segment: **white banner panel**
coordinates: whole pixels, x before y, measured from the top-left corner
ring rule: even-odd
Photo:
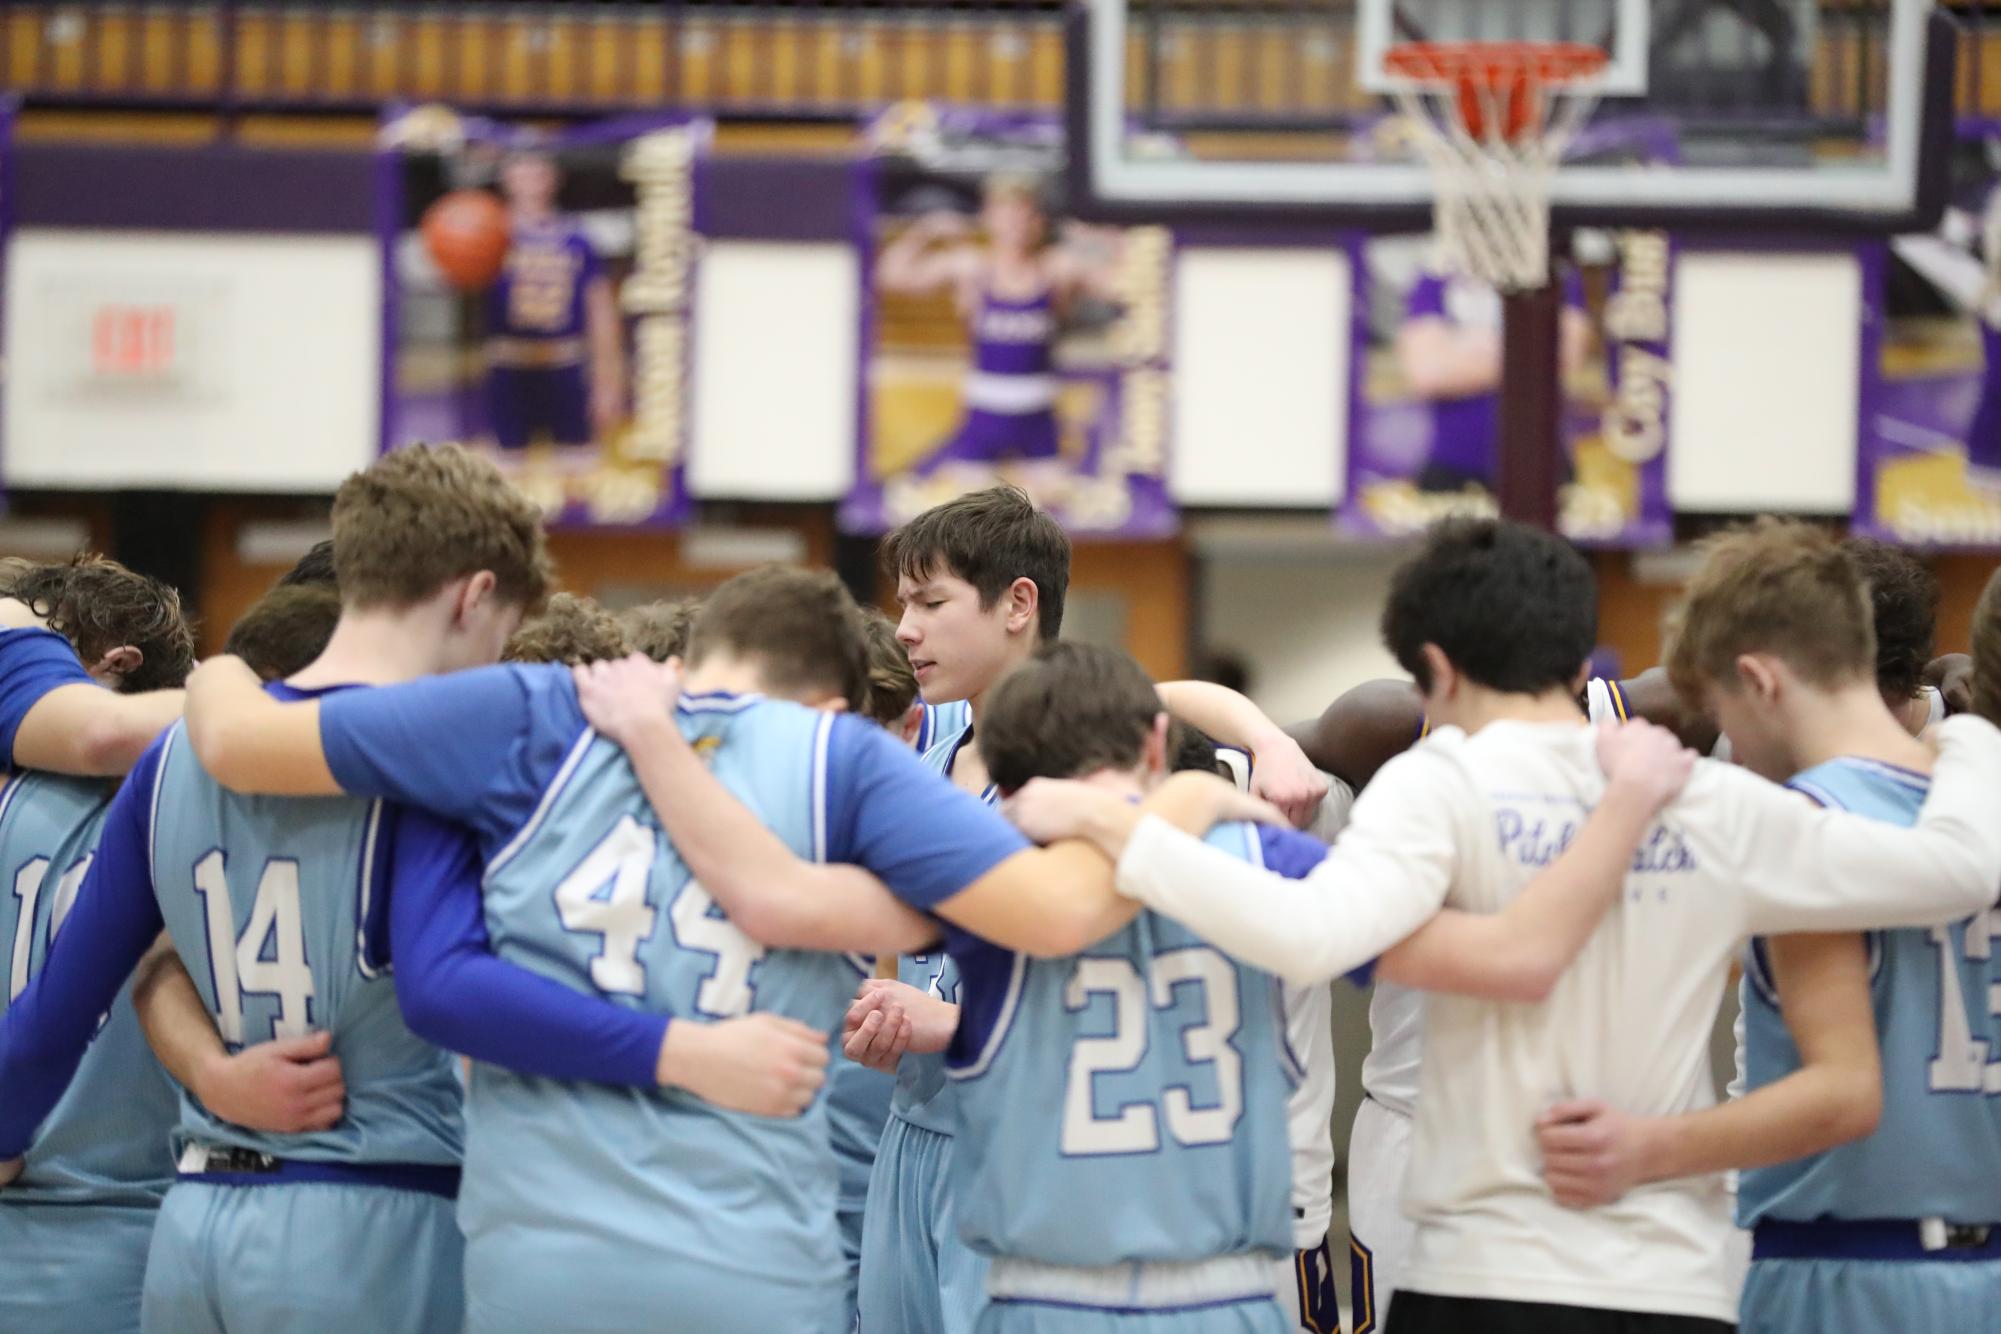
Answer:
[[[381,289],[378,252],[371,238],[32,230],[15,231],[7,257],[5,438],[0,454],[0,480],[10,487],[199,489],[311,493],[328,491],[375,456],[381,387]]]
[[[1326,507],[1340,500],[1345,482],[1352,292],[1348,258],[1330,240],[1328,250],[1183,247],[1177,254],[1174,303],[1175,373],[1169,476],[1172,497],[1184,506]]]

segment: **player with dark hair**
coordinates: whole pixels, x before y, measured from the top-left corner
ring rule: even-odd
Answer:
[[[1946,709],[1940,692],[1924,683],[1925,671],[1934,654],[1940,594],[1938,579],[1920,559],[1904,550],[1870,538],[1851,536],[1841,544],[1868,589],[1876,653],[1875,676],[1880,693],[1911,735],[1918,736],[1945,717]]]
[[[279,584],[255,604],[233,625],[222,652],[241,658],[266,682],[283,680],[302,670],[323,653],[340,617],[341,603],[336,588],[318,583]]]
[[[334,541],[329,537],[315,544],[278,580],[277,587],[289,587],[304,585],[338,586],[338,576],[334,560]]]
[[[509,215],[508,249],[501,273],[487,294],[486,392],[491,431],[504,456],[517,454],[539,438],[549,440],[567,467],[588,466],[623,417],[626,387],[622,326],[611,284],[597,253],[582,230],[556,210],[562,173],[555,159],[544,153],[518,150],[504,160],[499,178]]]
[[[1707,763],[1647,831],[1599,912],[1538,931],[1550,951],[1519,992],[1533,1007],[1435,995],[1427,1004],[1416,1138],[1404,1197],[1418,1234],[1391,1327],[1406,1331],[1724,1329],[1737,1317],[1727,1198],[1718,1177],[1661,1186],[1586,1215],[1564,1209],[1542,1185],[1529,1133],[1556,1087],[1652,1115],[1708,1105],[1707,1041],[1737,943],[1747,934],[1945,921],[1991,904],[2001,865],[2001,834],[1984,810],[2001,768],[2001,736],[1972,721],[1942,727],[1939,776],[1915,831],[1815,807],[1737,767]],[[1558,538],[1519,526],[1482,520],[1442,522],[1395,578],[1383,619],[1384,640],[1425,692],[1431,737],[1378,772],[1328,859],[1300,883],[1219,856],[1188,835],[1073,784],[1032,784],[1015,803],[1023,828],[1041,837],[1082,830],[1118,861],[1119,887],[1241,958],[1305,985],[1356,966],[1449,903],[1492,925],[1529,902],[1524,885],[1558,848],[1577,845],[1583,815],[1610,802],[1577,697],[1595,635],[1596,592],[1587,563]],[[1485,1136],[1478,1126],[1523,1127]]]

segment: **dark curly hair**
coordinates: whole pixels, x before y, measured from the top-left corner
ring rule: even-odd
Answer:
[[[0,594],[23,602],[55,632],[70,640],[86,667],[96,663],[115,647],[132,646],[141,653],[141,663],[120,680],[120,691],[130,693],[181,686],[195,663],[195,639],[192,625],[184,615],[179,594],[173,587],[94,553],[80,553],[68,562],[17,567],[0,574]]]
[[[1908,700],[1918,693],[1925,667],[1934,655],[1936,623],[1941,598],[1939,580],[1923,562],[1908,552],[1874,539],[1850,536],[1841,545],[1860,572],[1869,591],[1876,641],[1876,674],[1879,690],[1888,701]]]

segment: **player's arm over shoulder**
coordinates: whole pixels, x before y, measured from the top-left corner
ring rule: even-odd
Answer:
[[[157,735],[181,715],[183,691],[165,690],[125,695],[100,686],[88,675],[69,641],[32,623],[0,631],[0,756],[13,766],[86,776],[114,776],[126,773]]]

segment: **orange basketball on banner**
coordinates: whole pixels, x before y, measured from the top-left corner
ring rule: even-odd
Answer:
[[[509,220],[505,207],[490,193],[477,189],[462,189],[445,194],[430,205],[421,217],[420,230],[427,251],[452,286],[463,291],[476,291],[490,285],[499,274],[508,248]]]

